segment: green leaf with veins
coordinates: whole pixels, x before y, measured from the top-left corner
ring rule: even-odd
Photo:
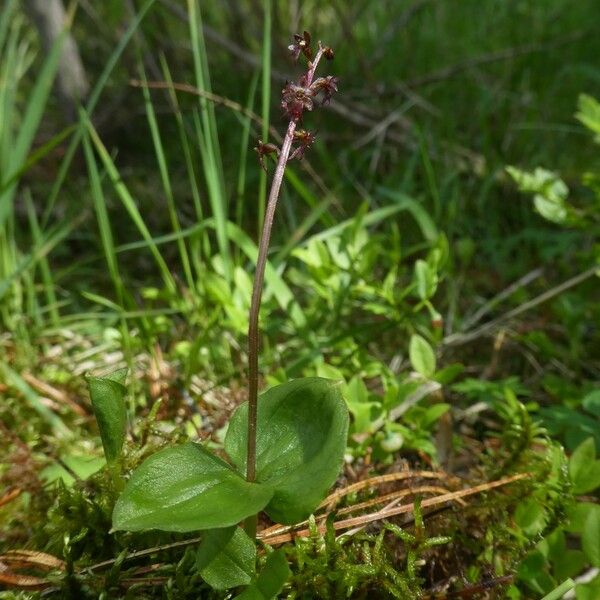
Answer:
[[[247,482],[225,462],[198,444],[188,443],[164,449],[146,459],[133,473],[115,506],[113,514],[113,529],[135,531],[147,529],[157,529],[180,532],[227,527],[238,523],[249,516],[255,514],[265,507],[274,493],[270,486]]]

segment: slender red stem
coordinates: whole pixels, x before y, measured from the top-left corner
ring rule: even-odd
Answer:
[[[264,277],[273,222],[285,169],[289,158],[294,138],[294,133],[299,119],[292,119],[289,123],[280,152],[267,203],[255,272],[249,317],[248,342],[248,359],[249,399],[247,449],[247,463],[246,480],[252,482],[256,480],[256,444],[258,397],[258,366],[259,344],[259,315],[264,281]],[[306,80],[307,88],[312,83],[317,66],[323,54],[323,50],[320,46],[314,60],[309,65]]]
[[[281,149],[268,199],[260,242],[253,287],[249,320],[248,339],[249,381],[248,439],[247,454],[247,466],[246,479],[254,482],[256,473],[256,438],[257,416],[258,380],[259,326],[259,315],[267,257],[275,211],[287,161],[289,156],[297,123],[292,120],[289,124]]]

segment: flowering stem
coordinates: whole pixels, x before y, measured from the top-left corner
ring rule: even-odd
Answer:
[[[260,240],[249,315],[248,344],[248,362],[249,395],[246,480],[250,482],[256,481],[256,444],[257,422],[258,388],[259,319],[259,315],[264,281],[264,277],[271,234],[274,217],[285,170],[290,154],[298,119],[291,119],[286,132],[280,152],[267,203],[262,232]],[[320,47],[314,60],[310,63],[306,78],[306,87],[312,83],[317,66],[323,54],[324,50]]]
[[[254,279],[249,318],[248,342],[249,378],[249,397],[246,480],[251,482],[255,481],[256,471],[256,441],[258,390],[258,362],[259,340],[259,315],[267,257],[275,211],[286,166],[291,150],[294,134],[297,124],[295,120],[291,120],[288,127],[281,149],[268,199],[260,242]]]
[[[267,202],[259,246],[249,314],[248,343],[248,374],[249,388],[246,480],[253,483],[256,479],[256,453],[258,389],[259,322],[259,317],[267,258],[275,212],[286,167],[289,160],[299,155],[298,148],[292,153],[297,125],[301,119],[304,106],[300,103],[300,109],[294,107],[280,151]],[[313,81],[317,65],[326,51],[319,43],[319,49],[313,61],[309,62],[307,74],[303,77],[300,93],[306,95]],[[245,520],[245,531],[251,538],[255,539],[258,516],[254,515]],[[311,138],[304,137],[304,146],[299,147],[303,150],[308,146]],[[263,153],[259,152],[261,163],[267,144],[260,146],[260,140],[259,145]],[[313,106],[311,101],[309,111]]]

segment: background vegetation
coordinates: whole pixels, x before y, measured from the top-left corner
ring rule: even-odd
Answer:
[[[352,419],[343,484],[402,469],[437,468],[472,483],[528,472],[529,482],[472,501],[471,510],[395,523],[411,535],[378,525],[342,546],[313,530],[314,546],[287,545],[292,574],[283,597],[448,597],[465,590],[473,597],[542,598],[568,578],[585,577],[575,588],[578,600],[600,597],[600,510],[598,505],[600,430],[599,164],[600,30],[596,0],[459,0],[287,2],[80,1],[71,5],[72,32],[89,84],[79,107],[57,94],[53,84],[61,68],[61,40],[44,50],[29,7],[9,0],[0,11],[0,550],[42,550],[66,562],[49,576],[56,597],[192,597],[211,593],[195,572],[193,548],[162,552],[160,587],[152,587],[152,574],[127,572],[119,553],[170,543],[180,538],[156,534],[116,537],[108,533],[112,500],[106,490],[101,446],[83,376],[128,366],[132,465],[152,449],[188,436],[221,446],[226,418],[245,395],[247,317],[254,260],[268,179],[252,150],[258,138],[276,142],[285,125],[279,110],[279,89],[297,73],[286,51],[292,34],[307,30],[333,47],[340,92],[328,108],[309,116],[318,140],[305,159],[288,169],[276,225],[262,311],[264,387],[294,377],[316,375],[342,379]],[[1,579],[3,598],[35,597],[24,580]],[[83,572],[84,567],[115,559],[108,570]]]

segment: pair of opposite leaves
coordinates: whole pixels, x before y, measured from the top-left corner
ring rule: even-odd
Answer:
[[[182,532],[227,527],[263,510],[276,522],[290,524],[304,520],[313,511],[335,481],[341,466],[346,443],[349,417],[337,383],[321,378],[305,378],[291,381],[270,389],[260,397],[257,428],[257,471],[256,484],[245,481],[248,409],[247,403],[242,404],[231,417],[224,447],[234,467],[200,445],[189,443],[161,450],[144,461],[132,474],[116,504],[113,514],[113,529],[133,531],[152,529]],[[94,382],[98,385],[101,380],[90,380],[90,389],[94,397]]]

